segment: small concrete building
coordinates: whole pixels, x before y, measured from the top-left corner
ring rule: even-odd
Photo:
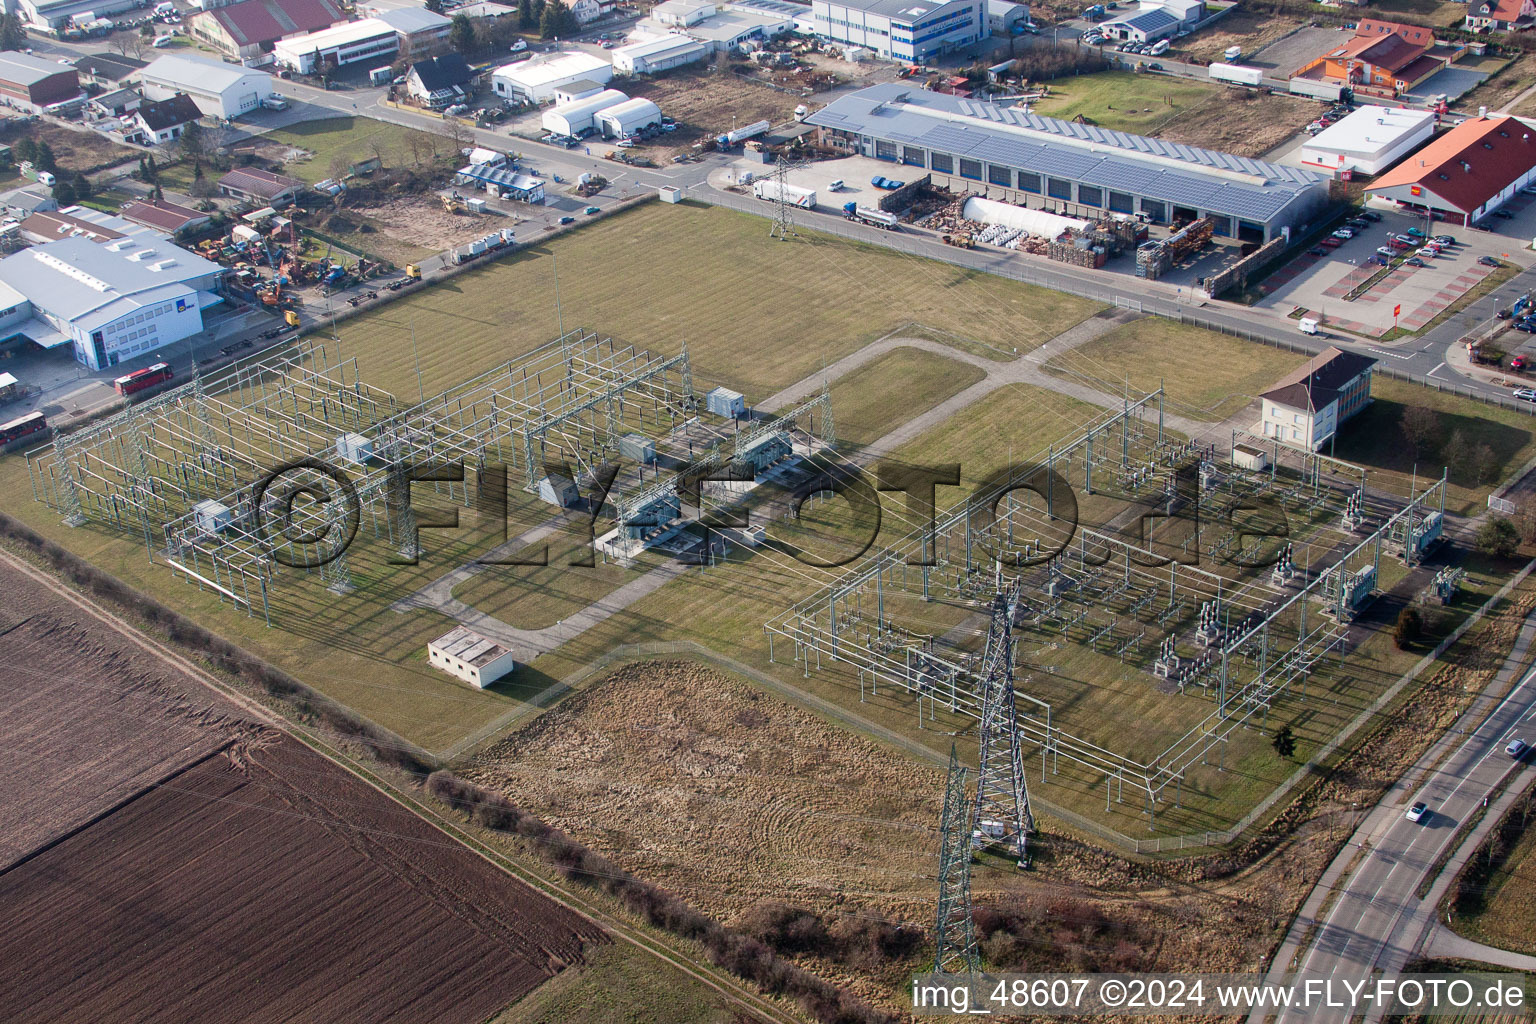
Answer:
[[[1372,372],[1377,359],[1329,347],[1283,378],[1260,396],[1262,406],[1261,433],[1289,445],[1317,451],[1334,438],[1341,425],[1369,404]]]
[[[1389,108],[1369,105],[1361,107],[1303,144],[1300,162],[1338,176],[1344,173],[1379,174],[1427,141],[1434,132],[1436,117],[1433,111]]]
[[[1011,0],[988,0],[987,5],[988,26],[992,35],[1007,36],[1019,34],[1030,21],[1030,11],[1027,5],[1011,2]]]
[[[234,168],[218,179],[217,186],[220,194],[258,205],[280,208],[291,204],[305,187],[303,181],[252,166]]]
[[[584,79],[556,88],[553,99],[557,105],[569,103],[595,95],[603,91],[605,86],[589,79]]]
[[[483,689],[516,669],[516,663],[510,651],[463,626],[458,626],[428,644],[429,661],[434,667],[446,672],[478,689]]]

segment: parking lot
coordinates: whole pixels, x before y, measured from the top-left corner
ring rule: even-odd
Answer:
[[[1382,218],[1322,255],[1304,254],[1270,280],[1273,290],[1257,305],[1284,313],[1299,306],[1319,314],[1339,326],[1369,334],[1381,334],[1395,325],[1416,330],[1494,269],[1479,263],[1479,257],[1493,257],[1501,262],[1529,266],[1534,258],[1527,245],[1536,227],[1536,208],[1529,197],[1520,197],[1509,204],[1511,219],[1492,218],[1489,231],[1440,223],[1427,227],[1424,219],[1389,210],[1376,210]],[[1437,257],[1423,256],[1423,268],[1400,264],[1358,296],[1347,300],[1349,291],[1383,269],[1371,260],[1390,235],[1407,234],[1411,228],[1456,239]]]

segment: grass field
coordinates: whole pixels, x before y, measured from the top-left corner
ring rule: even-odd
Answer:
[[[568,968],[492,1019],[491,1024],[610,1024],[621,1021],[643,1022],[664,1020],[676,1024],[737,1024],[744,1018],[725,998],[703,984],[626,943],[617,942],[591,951],[580,965]]]
[[[1485,444],[1491,449],[1498,468],[1492,480],[1501,481],[1536,457],[1536,418],[1407,382],[1376,377],[1372,383],[1373,404],[1343,426],[1334,453],[1337,457],[1369,467],[1376,484],[1388,484],[1400,493],[1406,493],[1416,474],[1422,488],[1425,477],[1439,478],[1442,468],[1449,468],[1448,509],[1469,515],[1486,505],[1486,499],[1497,483],[1475,480],[1468,449]],[[1416,457],[1401,428],[1403,411],[1410,406],[1421,406],[1439,413],[1439,439]],[[1459,451],[1453,438],[1459,433],[1466,448]]]
[[[1536,954],[1536,932],[1531,925],[1536,909],[1536,829],[1527,828],[1520,841],[1489,879],[1476,916],[1460,915],[1455,922],[1457,931],[1480,941],[1520,953]]]
[[[986,375],[979,367],[917,349],[904,347],[892,350],[835,381],[831,389],[836,431],[839,439],[858,445],[868,444],[915,416],[984,379]]]
[[[308,151],[311,156],[288,163],[285,172],[311,183],[333,176],[339,158],[351,163],[380,155],[387,167],[418,162],[418,154],[423,157],[452,153],[453,143],[443,136],[361,117],[344,116],[303,122],[267,133],[261,138],[274,143]]]
[[[1080,116],[1099,126],[1252,156],[1268,150],[1315,116],[1315,103],[1292,97],[1237,91],[1197,80],[1131,72],[1105,72],[1049,82],[1050,95],[1033,106],[1037,113],[1069,120]]]
[[[673,353],[687,345],[696,379],[727,383],[757,402],[912,320],[992,344],[1030,350],[1102,308],[1089,301],[803,230],[798,245],[770,244],[761,218],[687,203],[675,206],[654,203],[427,289],[340,326],[345,354],[357,356],[363,379],[401,395],[415,393],[411,328],[421,345],[424,386],[428,394],[552,339],[558,334],[554,289],[557,264],[565,328],[582,325],[658,352]],[[707,272],[700,264],[699,252],[712,254]]]
[[[1051,359],[1046,365],[1046,370],[1082,374],[1116,384],[1127,380],[1134,391],[1149,392],[1163,386],[1170,410],[1199,420],[1220,421],[1239,411],[1254,397],[1303,360],[1297,354],[1250,344],[1212,331],[1148,317],[1120,327],[1076,349]]]

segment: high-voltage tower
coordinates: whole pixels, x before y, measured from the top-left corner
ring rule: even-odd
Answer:
[[[980,682],[982,705],[979,733],[978,783],[972,823],[972,843],[979,849],[995,843],[1015,849],[1019,868],[1027,867],[1027,837],[1033,826],[1020,742],[1014,686],[1012,628],[1013,608],[1017,591],[1011,594],[998,592],[993,599]]]
[[[960,765],[953,743],[941,822],[941,842],[939,876],[939,894],[935,935],[935,973],[976,975],[979,971],[979,956],[975,939],[970,890],[971,849],[966,827],[966,769]]]

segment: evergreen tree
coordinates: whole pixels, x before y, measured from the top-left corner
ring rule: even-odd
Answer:
[[[1288,759],[1294,755],[1296,746],[1296,739],[1290,726],[1286,724],[1281,726],[1274,736],[1272,742],[1273,748],[1280,757]]]
[[[74,188],[68,180],[59,180],[53,188],[53,197],[58,203],[61,208],[76,204],[77,198]]]
[[[444,13],[444,8],[442,0],[425,0],[424,6],[426,10],[432,13],[440,15]]]
[[[574,15],[562,0],[548,0],[544,7],[540,22],[540,33],[543,38],[567,38],[575,34],[579,27]]]
[[[0,49],[7,50],[26,50],[28,43],[28,37],[24,23],[19,15],[7,13],[0,16]]]
[[[77,173],[72,177],[71,182],[78,201],[82,201],[91,197],[94,190],[92,185],[88,178],[82,173]]]
[[[450,47],[462,54],[473,52],[475,45],[475,35],[473,25],[468,17],[462,14],[452,17],[449,36]]]
[[[530,31],[536,28],[538,24],[538,19],[534,9],[532,0],[519,0],[518,11],[519,28],[525,31]]]
[[[51,146],[46,141],[42,141],[37,144],[34,165],[41,170],[56,173],[58,168]]]

